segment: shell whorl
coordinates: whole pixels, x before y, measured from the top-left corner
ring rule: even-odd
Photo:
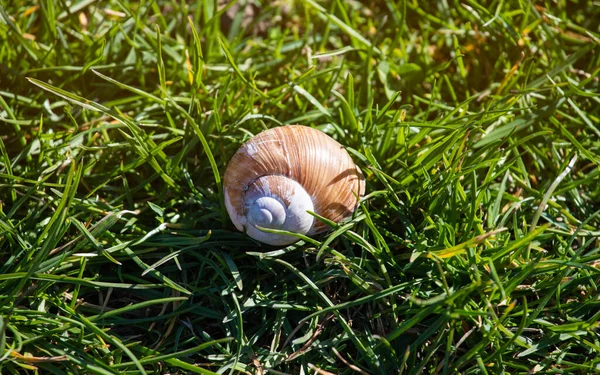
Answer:
[[[270,129],[260,133],[244,144],[234,155],[227,168],[224,178],[225,201],[229,215],[237,228],[259,241],[274,245],[283,245],[295,242],[297,238],[264,232],[254,225],[311,235],[327,230],[327,226],[305,211],[312,211],[334,222],[338,222],[350,216],[356,207],[359,199],[364,193],[364,179],[361,172],[341,145],[324,133],[308,127],[297,125],[291,125]]]

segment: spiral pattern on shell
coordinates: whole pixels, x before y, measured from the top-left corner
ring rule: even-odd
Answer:
[[[224,186],[225,202],[229,215],[237,229],[262,242],[274,245],[285,245],[297,241],[296,237],[264,232],[257,227],[279,229],[302,234],[313,235],[326,230],[327,226],[305,211],[312,211],[334,222],[339,222],[351,216],[357,205],[358,199],[364,195],[365,185],[363,175],[344,148],[336,141],[321,131],[300,125],[288,125],[263,131],[248,141],[238,150],[229,163],[224,176]]]

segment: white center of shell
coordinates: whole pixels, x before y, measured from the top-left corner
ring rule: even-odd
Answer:
[[[282,229],[284,222],[285,224],[286,210],[283,203],[274,198],[270,197],[260,197],[254,201],[249,210],[249,221],[255,225],[268,228],[277,229]]]
[[[264,176],[253,182],[248,188],[245,194],[244,201],[246,216],[244,226],[248,235],[253,238],[262,242],[278,246],[290,244],[298,240],[295,236],[265,232],[260,228],[277,229],[306,235],[312,227],[315,218],[306,211],[314,211],[313,200],[300,184],[293,180],[282,176]]]

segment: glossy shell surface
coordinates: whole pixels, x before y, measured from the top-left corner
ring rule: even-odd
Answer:
[[[266,130],[253,137],[238,150],[228,165],[224,177],[224,187],[225,201],[229,215],[238,229],[250,233],[248,217],[254,203],[263,193],[277,198],[287,209],[294,206],[294,201],[300,194],[297,189],[302,188],[312,202],[312,211],[336,223],[352,215],[365,188],[363,175],[344,148],[336,141],[321,131],[301,125],[289,125]],[[307,231],[297,230],[310,235],[325,231],[328,226],[315,219]],[[279,222],[273,228],[296,231]],[[294,211],[287,220],[298,220]],[[300,204],[300,209],[306,211],[307,204]]]

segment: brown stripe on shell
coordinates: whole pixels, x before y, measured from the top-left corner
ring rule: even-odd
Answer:
[[[224,176],[225,191],[232,205],[237,211],[238,215],[242,215],[244,210],[243,198],[248,186],[261,176],[276,175],[286,176],[300,183],[312,198],[316,213],[335,222],[339,222],[351,215],[357,204],[356,196],[363,197],[365,188],[364,177],[347,152],[339,143],[324,133],[308,127],[297,125],[290,125],[275,128],[259,133],[240,148],[233,157],[228,166]],[[309,234],[314,234],[326,230],[327,226],[316,220]]]

